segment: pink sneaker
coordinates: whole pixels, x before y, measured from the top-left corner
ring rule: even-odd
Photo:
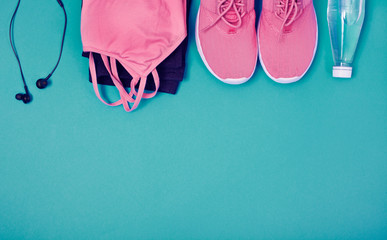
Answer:
[[[196,42],[199,53],[206,66],[213,75],[223,82],[230,84],[240,84],[245,82],[250,79],[254,72],[256,67],[258,50],[255,23],[255,19],[254,0],[202,0],[200,6],[197,17],[196,26]]]
[[[262,9],[258,29],[259,54],[261,65],[268,76],[275,81],[281,83],[289,83],[297,81],[303,77],[311,65],[314,58],[317,46],[318,36],[318,29],[316,15],[312,0],[263,0]]]

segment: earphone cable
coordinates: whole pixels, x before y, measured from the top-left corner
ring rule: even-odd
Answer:
[[[17,60],[19,67],[21,75],[23,81],[24,87],[27,91],[27,85],[24,76],[20,60],[17,52],[16,47],[14,43],[14,32],[13,27],[14,29],[14,23],[15,17],[17,13],[18,9],[20,5],[21,0],[18,0],[18,2],[10,22],[9,33],[9,40],[14,54]]]
[[[65,19],[64,28],[63,32],[61,45],[59,57],[56,64],[54,68],[48,76],[46,77],[47,79],[50,78],[55,71],[59,64],[61,59],[64,46],[65,34],[66,34],[67,24],[67,14],[65,9],[63,3],[58,1],[58,2],[63,10],[64,15]]]

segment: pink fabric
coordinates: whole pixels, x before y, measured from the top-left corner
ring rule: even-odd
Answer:
[[[202,50],[203,56],[209,67],[220,79],[231,79],[250,78],[254,71],[256,66],[257,54],[258,50],[257,45],[257,40],[255,24],[255,19],[254,0],[247,0],[237,1],[243,4],[243,13],[241,21],[241,26],[236,28],[232,27],[223,20],[216,21],[220,15],[217,10],[220,1],[214,0],[202,0],[197,21],[197,33],[201,51]],[[236,20],[237,16],[234,12],[230,11],[225,15],[226,19]]]
[[[295,19],[291,21],[292,13],[290,13],[288,22],[290,22],[289,26],[284,25],[284,20],[275,14],[275,6],[280,0],[263,0],[263,8],[259,23],[259,49],[262,63],[266,69],[265,71],[273,78],[277,79],[281,78],[284,79],[297,78],[303,76],[313,60],[317,41],[317,24],[313,1],[305,0],[301,1],[300,8]],[[284,2],[292,0],[281,0]]]
[[[159,83],[159,79],[155,68],[181,44],[187,33],[185,21],[186,17],[186,1],[182,0],[117,0],[113,1],[101,0],[84,0],[83,5],[81,19],[81,32],[84,52],[95,52],[101,54],[107,69],[120,93],[121,99],[113,104],[109,104],[103,101],[98,91],[98,87],[96,81],[94,60],[90,53],[90,68],[94,89],[99,99],[106,104],[115,106],[118,105],[123,105],[126,111],[131,111],[137,108],[142,98],[150,98],[156,95]],[[130,93],[127,93],[118,77],[115,60],[118,60],[133,77]],[[146,78],[151,72],[154,76],[156,88],[154,93],[144,93]],[[139,90],[137,93],[134,87],[139,82]],[[132,107],[128,106],[128,102],[133,103]],[[107,57],[111,57],[109,62]]]

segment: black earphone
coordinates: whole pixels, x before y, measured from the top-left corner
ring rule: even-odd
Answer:
[[[15,98],[18,100],[22,101],[26,104],[32,101],[32,97],[28,89],[23,72],[20,60],[14,43],[14,33],[13,28],[15,17],[20,5],[21,0],[18,0],[18,2],[11,19],[9,29],[9,38],[11,46],[18,63],[22,79],[24,85],[25,93],[20,93],[16,94]],[[64,27],[61,44],[60,53],[56,64],[52,71],[49,73],[47,77],[37,80],[36,85],[39,89],[43,89],[47,87],[49,82],[48,82],[50,78],[53,74],[58,66],[62,56],[63,49],[66,31],[67,25],[67,14],[62,1],[61,0],[57,0],[58,3],[63,10],[65,19]]]

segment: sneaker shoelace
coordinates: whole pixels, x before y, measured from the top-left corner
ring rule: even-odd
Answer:
[[[275,15],[279,18],[283,20],[283,21],[282,25],[280,29],[280,34],[282,34],[284,30],[284,28],[290,26],[302,12],[303,10],[301,6],[301,1],[299,0],[278,0],[277,4],[275,5],[276,7]]]
[[[217,10],[217,14],[219,15],[211,24],[203,29],[203,31],[207,30],[215,25],[218,21],[222,20],[225,23],[232,28],[239,28],[242,24],[242,19],[243,17],[246,13],[244,8],[245,2],[244,4],[244,0],[218,0]]]

